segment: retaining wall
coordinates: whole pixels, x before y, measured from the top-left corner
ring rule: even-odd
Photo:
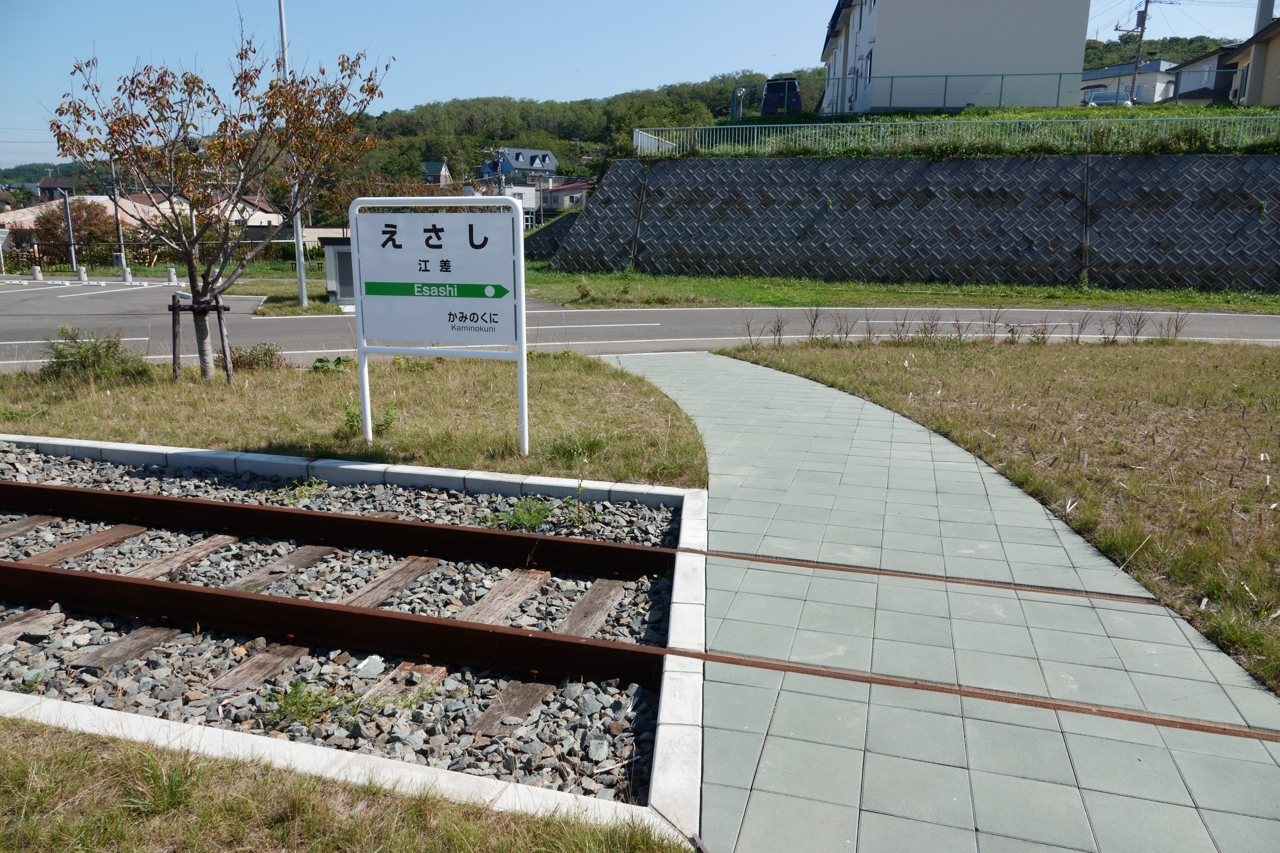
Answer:
[[[552,267],[581,273],[625,269],[659,274],[796,276],[838,281],[1075,283],[1087,273],[1090,285],[1114,288],[1175,288],[1280,290],[1280,157],[1245,155],[1086,156],[1008,157],[948,161],[890,158],[708,158],[616,161],[552,258]]]

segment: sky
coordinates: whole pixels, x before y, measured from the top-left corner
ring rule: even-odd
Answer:
[[[479,5],[401,0],[285,0],[290,58],[293,67],[331,66],[337,54],[365,51],[380,64],[395,58],[374,112],[457,98],[492,95],[563,100],[598,97],[744,69],[773,73],[816,66],[834,0],[792,0],[782,3],[759,0],[646,0],[645,4],[573,0],[550,3],[498,0]],[[196,68],[216,82],[226,79],[226,60],[238,43],[240,19],[266,50],[278,50],[279,24],[277,0],[116,0],[108,6],[87,0],[0,0],[0,21],[8,37],[0,51],[0,167],[59,160],[46,126],[69,85],[68,74],[75,60],[98,57],[105,81],[113,81],[140,62]],[[1251,32],[1256,0],[1180,0],[1154,5],[1148,33],[1153,37],[1206,35],[1244,37]],[[1112,38],[1116,22],[1131,27],[1135,0],[1091,0],[1090,37]]]

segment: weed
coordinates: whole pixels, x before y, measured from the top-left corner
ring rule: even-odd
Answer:
[[[277,703],[277,708],[269,714],[269,721],[294,720],[309,727],[334,709],[348,708],[356,703],[356,698],[340,692],[332,693],[314,689],[299,679],[293,681],[286,692],[268,692],[265,697],[270,702]]]
[[[312,367],[313,371],[325,373],[344,373],[347,365],[356,363],[356,358],[349,356],[338,356],[332,360],[325,356],[321,356],[314,360]]]
[[[291,487],[275,492],[289,505],[296,505],[304,500],[308,500],[324,493],[328,488],[327,481],[312,477],[304,481],[296,481]]]
[[[31,675],[25,677],[13,687],[14,691],[20,693],[29,694],[35,691],[38,686],[42,684],[46,673],[42,670]]]
[[[395,402],[393,400],[384,410],[382,416],[373,424],[373,432],[376,437],[383,437],[389,435],[399,419],[399,413]]]
[[[808,328],[808,335],[811,340],[818,336],[818,328],[826,314],[821,307],[809,307],[804,310],[805,321]]]
[[[393,370],[407,372],[428,372],[434,370],[441,359],[420,357],[395,356],[392,361]]]
[[[59,340],[45,342],[46,360],[40,371],[41,377],[46,379],[73,378],[95,379],[114,378],[141,380],[152,378],[152,371],[142,355],[123,346],[121,331],[103,334],[93,329],[86,334],[81,330],[62,324],[58,329]]]
[[[342,421],[333,433],[334,438],[340,441],[349,441],[362,433],[362,413],[359,405],[348,400],[340,403],[343,412]]]
[[[577,287],[578,298],[583,301],[588,301],[592,299],[593,293],[589,285],[584,282]]]
[[[498,514],[493,520],[494,526],[519,530],[526,532],[535,532],[546,520],[552,513],[552,505],[530,496],[524,496],[519,499],[516,504],[509,509]]]
[[[775,313],[775,316],[767,328],[768,333],[773,337],[775,346],[781,346],[783,342],[786,330],[789,320],[779,313]]]
[[[263,342],[247,348],[236,346],[230,347],[233,372],[283,369],[289,366],[280,346],[271,342]],[[225,360],[221,352],[216,352],[215,357],[215,365],[220,369],[224,368]]]

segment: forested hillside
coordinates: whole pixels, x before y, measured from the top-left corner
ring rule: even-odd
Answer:
[[[1180,63],[1192,59],[1226,45],[1236,43],[1242,39],[1217,39],[1206,36],[1198,36],[1191,38],[1172,37],[1161,39],[1146,39],[1143,44],[1143,59],[1161,58]],[[1084,69],[1091,69],[1134,62],[1138,38],[1135,34],[1121,34],[1118,40],[1109,41],[1087,40],[1084,58]]]

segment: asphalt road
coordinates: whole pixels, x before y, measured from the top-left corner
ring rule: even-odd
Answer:
[[[742,308],[642,308],[571,310],[533,299],[528,307],[530,345],[543,350],[569,349],[594,354],[709,350],[746,341],[748,321],[756,338],[773,340],[775,324],[781,322],[784,341],[806,338],[810,324],[805,309]],[[62,285],[50,282],[4,283],[0,278],[0,370],[35,369],[41,362],[44,341],[56,336],[58,325],[120,332],[129,345],[159,362],[170,359],[171,323],[167,307],[175,288],[161,285],[127,287],[117,281],[103,286]],[[1009,309],[996,316],[988,309],[875,309],[823,309],[817,325],[820,334],[863,337],[869,328],[878,338],[918,330],[933,324],[938,334],[1006,334],[1010,323],[1029,337],[1041,326],[1054,342],[1072,337],[1072,325],[1088,315],[1083,341],[1100,339],[1099,321],[1108,321],[1108,313],[1064,310]],[[257,297],[231,297],[228,326],[231,342],[244,346],[272,340],[295,362],[308,363],[321,355],[351,354],[355,346],[354,315],[274,318],[254,316]],[[1217,342],[1280,343],[1280,315],[1193,313],[1186,317],[1181,338]],[[1174,319],[1172,313],[1152,312],[1139,332],[1139,337],[1154,337]],[[189,318],[184,317],[183,360],[194,361],[194,339]]]

